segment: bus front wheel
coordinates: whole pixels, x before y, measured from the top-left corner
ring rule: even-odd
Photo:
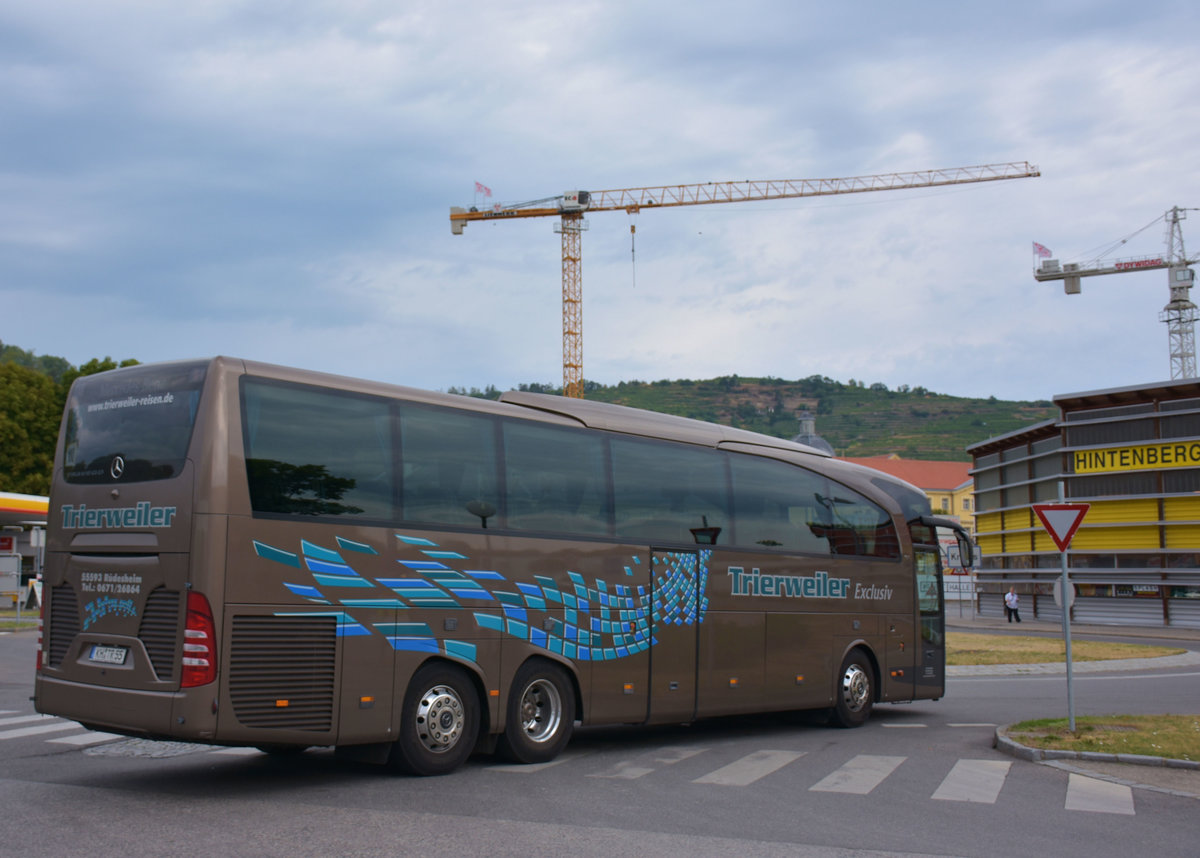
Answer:
[[[831,714],[831,723],[844,728],[858,727],[865,723],[870,717],[875,697],[873,668],[865,652],[859,648],[854,648],[845,658],[837,677],[836,702]]]
[[[403,704],[398,737],[389,755],[389,763],[399,771],[422,776],[442,775],[455,770],[467,760],[475,746],[480,720],[478,697],[472,682],[462,669],[443,663],[431,663],[418,670],[410,682]]]
[[[556,757],[569,741],[573,728],[575,716],[575,700],[573,686],[564,669],[554,663],[534,660],[525,663],[517,672],[508,701],[505,731],[500,741],[499,751],[502,756],[519,763],[533,763],[546,762]]]

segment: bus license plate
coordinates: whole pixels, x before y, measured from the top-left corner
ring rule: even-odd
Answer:
[[[89,659],[94,662],[117,665],[123,665],[126,659],[128,651],[128,647],[99,645],[94,645],[91,649]]]

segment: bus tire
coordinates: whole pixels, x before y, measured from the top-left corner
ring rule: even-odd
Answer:
[[[397,741],[393,742],[388,761],[393,768],[406,773],[421,776],[435,776],[449,773],[465,763],[474,748],[480,724],[480,710],[477,692],[469,676],[461,669],[449,664],[434,662],[420,668],[409,683],[402,708]]]
[[[575,699],[573,686],[567,672],[560,666],[549,661],[533,660],[527,662],[517,671],[507,703],[506,729],[500,739],[498,751],[503,757],[518,763],[540,763],[554,759],[567,744],[572,734],[575,717]]]
[[[837,686],[835,690],[835,705],[832,710],[830,720],[831,724],[844,728],[860,727],[869,719],[872,709],[875,695],[873,667],[865,651],[860,648],[856,648],[847,654],[837,675]]]

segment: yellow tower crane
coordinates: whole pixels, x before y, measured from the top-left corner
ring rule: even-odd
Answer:
[[[459,236],[467,224],[474,221],[497,221],[515,218],[558,216],[561,222],[555,226],[562,237],[563,395],[583,398],[582,335],[581,232],[587,228],[584,213],[622,210],[633,215],[644,209],[871,192],[966,184],[1040,176],[1040,171],[1026,161],[966,167],[827,179],[713,182],[597,191],[570,191],[560,195],[521,203],[495,206],[486,210],[457,207],[450,208],[451,233]]]

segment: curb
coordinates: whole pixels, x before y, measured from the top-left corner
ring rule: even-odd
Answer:
[[[1011,725],[996,728],[993,747],[1001,752],[1017,758],[1033,762],[1068,760],[1092,762],[1120,763],[1136,765],[1200,771],[1200,761],[1192,761],[1144,755],[1126,754],[1109,754],[1097,752],[1077,751],[1053,749],[1037,749],[1025,746],[1008,737],[1007,732]]]
[[[1072,661],[1073,673],[1090,673],[1162,669],[1200,665],[1200,650],[1188,650],[1181,654],[1144,658],[1135,658],[1095,661]],[[1066,675],[1066,665],[1064,661],[1047,663],[983,665],[950,665],[946,667],[946,678],[1006,675]]]

